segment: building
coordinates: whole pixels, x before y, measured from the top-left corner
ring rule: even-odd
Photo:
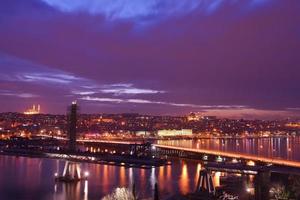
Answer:
[[[32,108],[30,108],[25,111],[24,112],[25,115],[29,115],[40,114],[40,112],[41,108],[39,104],[38,103],[37,107],[36,107],[35,103]]]
[[[137,137],[149,137],[151,134],[151,132],[147,131],[136,131],[135,134]]]
[[[192,130],[193,129],[182,129],[180,130],[158,130],[157,132],[157,136],[162,137],[171,137],[186,136],[191,136],[193,135]]]
[[[192,112],[187,116],[187,120],[190,121],[199,121],[201,117],[201,113],[196,113]]]

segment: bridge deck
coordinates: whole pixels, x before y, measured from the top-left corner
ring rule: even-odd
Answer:
[[[136,144],[143,144],[143,142],[139,141],[125,141],[109,140],[92,139],[79,139],[75,140],[78,142],[93,143],[101,143],[118,144],[123,144],[127,145]],[[42,134],[40,134],[36,136],[38,136],[48,138],[53,138],[59,140],[68,141],[68,139],[64,137],[54,136]]]
[[[230,152],[226,152],[214,150],[198,149],[187,148],[181,147],[172,146],[155,144],[154,146],[158,148],[160,148],[172,150],[176,150],[188,152],[204,154],[211,155],[227,157],[232,158],[249,160],[266,163],[278,165],[285,166],[300,168],[300,162],[298,161],[294,161],[281,159],[275,158],[270,158],[253,155],[237,153]]]

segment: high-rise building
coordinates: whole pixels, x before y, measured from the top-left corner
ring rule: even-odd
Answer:
[[[69,127],[68,131],[69,143],[69,151],[73,152],[76,151],[76,134],[77,118],[77,114],[78,106],[76,102],[72,102],[72,104],[69,109],[68,118],[68,123]]]

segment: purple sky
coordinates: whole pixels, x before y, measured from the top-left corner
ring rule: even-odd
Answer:
[[[34,103],[40,103],[44,113],[65,113],[67,105],[73,100],[77,99],[83,113],[108,112],[134,112],[156,114],[183,114],[193,111],[232,117],[261,117],[300,117],[300,0],[128,0],[0,0],[0,112],[11,111],[22,111]]]

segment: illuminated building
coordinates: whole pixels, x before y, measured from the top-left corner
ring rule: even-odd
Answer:
[[[147,131],[138,131],[134,134],[136,134],[136,136],[142,136],[146,137],[151,135],[151,132]]]
[[[158,130],[157,135],[163,137],[181,136],[191,136],[193,135],[192,130],[193,129],[183,129],[181,130]]]
[[[205,120],[217,120],[217,117],[215,116],[203,116],[202,119]]]
[[[187,117],[188,121],[199,121],[199,120],[201,116],[200,117],[199,113],[190,113]]]
[[[35,103],[32,108],[27,109],[24,113],[24,114],[29,115],[40,114],[41,107],[39,106],[41,105],[37,105],[37,107],[36,107]]]
[[[292,122],[294,123],[290,122],[292,123],[288,123],[284,126],[291,128],[300,128],[300,122],[296,123],[298,122]]]

